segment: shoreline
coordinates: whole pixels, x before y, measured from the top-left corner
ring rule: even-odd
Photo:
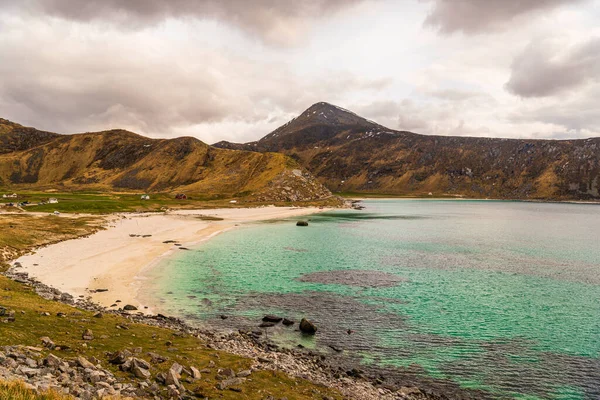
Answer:
[[[155,267],[166,257],[200,243],[237,226],[268,220],[296,217],[327,211],[332,208],[302,207],[261,207],[257,208],[234,208],[203,210],[181,210],[164,213],[154,213],[112,214],[106,218],[105,229],[87,237],[64,241],[45,247],[11,261],[13,272],[23,272],[49,286],[79,298],[84,298],[110,309],[130,304],[146,312],[151,312],[147,305],[140,302],[139,293],[145,278],[143,274]]]
[[[253,359],[253,369],[278,371],[338,390],[347,398],[364,400],[393,399],[438,400],[448,398],[488,398],[486,392],[461,388],[456,383],[416,375],[412,372],[360,365],[353,359],[335,351],[325,354],[308,349],[281,347],[266,337],[255,338],[250,331],[237,331],[225,333],[206,327],[199,327],[179,318],[158,314],[150,315],[150,309],[126,311],[121,308],[127,303],[119,302],[119,308],[107,306],[95,300],[101,296],[111,295],[111,291],[78,295],[45,282],[31,274],[24,268],[11,268],[5,275],[15,281],[30,285],[43,298],[61,302],[85,310],[124,316],[131,321],[164,328],[195,336],[206,342],[208,348],[222,351]],[[215,218],[220,213],[232,209],[186,211],[168,214],[126,214],[112,215],[106,219],[107,229],[85,238],[65,241],[39,248],[30,255],[42,258],[52,248],[55,252],[62,242],[72,249],[74,244],[80,244],[87,239],[92,239],[103,232],[121,232],[121,238],[128,242],[124,247],[131,247],[131,241],[138,244],[148,238],[130,237],[128,231],[118,225],[119,221],[124,221],[127,227],[131,227],[135,221],[148,221],[144,218],[171,217],[178,221],[188,223],[193,222],[192,230],[196,229],[196,242],[184,242],[190,246],[211,238],[238,225],[273,219],[285,218],[327,211],[331,208],[286,208],[266,207],[268,214],[263,208],[251,209],[251,215],[244,215],[248,209],[234,209],[245,217],[230,215],[221,221],[197,220],[199,216]],[[177,248],[172,248],[142,266],[137,266],[136,278],[144,271],[154,267],[162,258],[171,255]],[[62,266],[61,276],[74,272],[67,266]],[[105,253],[111,249],[95,248],[98,253]],[[11,265],[28,256],[24,256],[11,261]],[[212,227],[211,232],[207,232],[207,227]],[[137,282],[128,282],[131,286]],[[64,252],[65,258],[70,253]],[[151,236],[157,240],[162,238]]]

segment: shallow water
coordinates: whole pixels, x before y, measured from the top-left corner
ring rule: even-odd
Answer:
[[[501,397],[569,399],[600,399],[600,206],[590,205],[479,201],[379,200],[365,202],[366,210],[329,212],[312,216],[308,227],[296,227],[294,221],[258,224],[231,231],[207,241],[193,251],[179,253],[152,272],[153,290],[163,311],[223,328],[256,327],[263,314],[277,314],[297,320],[306,315],[320,328],[315,339],[301,337],[294,329],[279,327],[272,332],[278,342],[292,346],[300,344],[326,351],[329,344],[368,364],[415,370],[430,377],[449,379],[465,387],[485,389]],[[219,318],[222,313],[232,317],[224,321]]]

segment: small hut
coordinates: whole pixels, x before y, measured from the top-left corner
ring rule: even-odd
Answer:
[[[150,196],[146,194],[145,194],[141,196],[141,200],[150,200]]]
[[[58,202],[57,198],[49,198],[48,203],[51,204],[57,204]]]
[[[180,200],[184,199],[188,199],[187,198],[186,194],[180,193],[176,195],[175,198]]]

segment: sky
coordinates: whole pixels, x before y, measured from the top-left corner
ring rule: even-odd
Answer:
[[[158,0],[0,0],[0,116],[27,126],[66,134],[120,128],[157,138],[192,136],[210,144],[222,140],[241,142],[255,141],[322,100],[340,106],[393,129],[413,131],[420,134],[558,139],[600,136],[600,0]]]

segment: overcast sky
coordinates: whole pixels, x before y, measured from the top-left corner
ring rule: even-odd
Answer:
[[[0,116],[31,127],[64,133],[123,128],[153,137],[194,136],[210,144],[222,140],[245,142],[262,137],[316,102],[328,101],[392,128],[426,134],[537,138],[580,138],[600,135],[600,0],[167,0],[0,0]]]

